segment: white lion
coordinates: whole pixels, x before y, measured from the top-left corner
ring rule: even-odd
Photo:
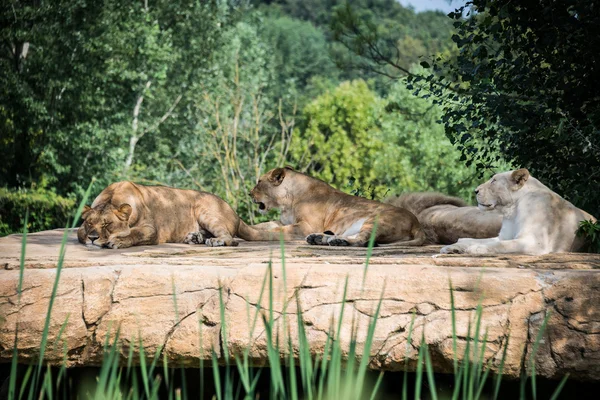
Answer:
[[[593,216],[579,209],[531,176],[526,168],[497,174],[491,179],[481,185],[475,190],[479,207],[483,210],[500,210],[503,215],[502,226],[498,237],[486,239],[459,239],[457,243],[442,248],[440,253],[469,253],[474,254],[497,253],[515,253],[542,254],[575,251],[579,250],[583,244],[583,240],[575,235],[581,220],[597,221]]]

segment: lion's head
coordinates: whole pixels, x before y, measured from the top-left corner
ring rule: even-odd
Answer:
[[[79,229],[78,234],[78,238],[81,243],[88,244],[92,244],[101,247],[105,245],[111,237],[122,237],[130,234],[129,219],[132,212],[132,207],[128,204],[122,204],[118,208],[109,203],[105,203],[92,208],[85,205],[82,215],[83,223]]]
[[[277,168],[266,173],[260,177],[256,185],[250,192],[254,203],[258,204],[260,214],[266,214],[271,209],[287,205],[290,199],[288,184],[283,184],[287,173],[294,170],[289,167]]]
[[[478,207],[482,210],[500,209],[504,207],[512,205],[516,199],[516,192],[520,190],[526,183],[530,175],[528,169],[520,169],[518,170],[510,171],[494,175],[490,180],[478,186],[475,191]]]

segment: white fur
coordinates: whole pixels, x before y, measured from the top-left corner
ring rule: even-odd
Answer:
[[[515,172],[511,171],[495,175],[492,179],[477,188],[477,198],[481,209],[491,210],[496,209],[503,213],[502,227],[498,237],[487,239],[459,239],[457,243],[442,248],[440,253],[469,253],[474,254],[497,253],[514,253],[543,254],[559,252],[577,251],[583,242],[575,236],[581,220],[596,220],[593,216],[577,208],[534,178],[524,169]]]
[[[361,230],[366,220],[366,218],[362,218],[358,220],[357,220],[348,228],[342,233],[341,237],[350,238],[354,238]]]

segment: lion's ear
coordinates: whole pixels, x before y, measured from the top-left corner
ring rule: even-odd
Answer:
[[[81,215],[81,217],[84,221],[90,215],[93,210],[92,208],[86,205],[85,205],[83,209]]]
[[[275,186],[276,186],[280,185],[285,177],[286,172],[284,168],[275,168],[271,173],[268,178],[271,183]]]
[[[126,203],[121,205],[118,209],[113,211],[114,213],[117,217],[118,218],[123,221],[127,221],[129,218],[132,212],[132,208],[128,203],[127,205]]]
[[[290,170],[296,172],[296,171],[292,166],[288,165],[287,164],[284,168],[288,170]]]
[[[524,168],[513,171],[511,175],[512,180],[520,187],[522,187],[528,179],[530,175],[528,170]]]

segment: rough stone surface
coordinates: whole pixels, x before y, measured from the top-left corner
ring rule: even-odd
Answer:
[[[370,366],[375,369],[398,370],[416,368],[417,349],[424,337],[437,372],[452,372],[453,356],[450,280],[454,288],[459,359],[467,342],[469,326],[473,332],[475,310],[480,303],[483,310],[480,339],[488,332],[484,356],[496,371],[509,336],[504,373],[516,379],[524,368],[530,373],[529,355],[545,316],[549,317],[536,357],[536,374],[555,379],[571,373],[571,379],[600,380],[600,255],[568,254],[542,256],[493,256],[436,255],[440,247],[405,248],[394,246],[375,248],[365,276],[366,249],[310,246],[301,242],[285,243],[285,274],[281,264],[281,250],[278,243],[242,242],[239,247],[211,248],[201,245],[174,244],[115,250],[89,248],[77,243],[74,232],[70,232],[50,320],[46,361],[59,365],[65,357],[69,366],[99,365],[105,342],[119,332],[118,342],[125,357],[132,347],[134,362],[138,360],[140,339],[148,356],[165,351],[168,359],[178,365],[198,366],[200,358],[210,360],[213,350],[222,363],[249,347],[251,360],[257,365],[265,365],[267,350],[266,334],[261,314],[256,319],[257,308],[269,319],[268,268],[272,259],[273,314],[278,335],[290,335],[296,355],[298,343],[297,316],[301,315],[313,355],[321,355],[332,326],[344,309],[340,341],[347,351],[355,324],[359,355],[362,351],[368,326],[381,297],[381,307],[375,330]],[[17,348],[21,363],[36,361],[55,278],[63,230],[29,234],[27,243],[21,301],[17,295],[22,236],[13,235],[0,239],[0,362],[9,362],[18,326]],[[411,341],[407,343],[412,317],[414,326]],[[223,327],[220,314],[221,304],[226,315]],[[346,304],[342,299],[346,279]]]

